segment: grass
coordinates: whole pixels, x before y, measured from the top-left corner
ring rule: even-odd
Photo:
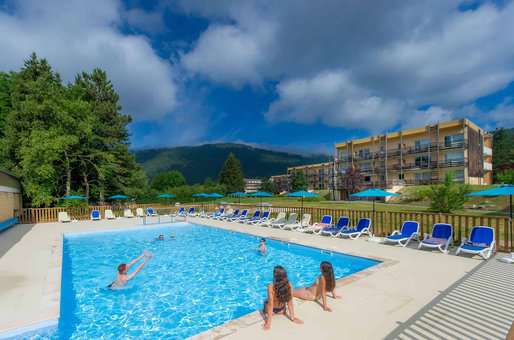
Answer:
[[[421,198],[420,192],[428,189],[428,186],[409,186],[402,189],[400,197],[392,199],[386,203],[376,202],[376,211],[405,212],[429,212],[430,201]],[[508,213],[508,200],[504,197],[469,197],[465,205],[465,209],[460,210],[453,212],[456,214],[463,214],[475,216],[506,216]],[[304,199],[304,207],[311,207],[341,209],[372,210],[372,201],[332,201],[324,199],[329,196],[327,191],[321,191],[319,199]],[[256,198],[241,198],[241,203],[256,204],[262,202],[270,203],[275,206],[290,206],[292,207],[301,206],[301,200],[296,198],[282,197],[277,196],[262,199]],[[471,191],[476,191],[488,189],[494,186],[484,186],[474,185],[470,187]],[[238,203],[240,199],[227,197],[223,201]]]

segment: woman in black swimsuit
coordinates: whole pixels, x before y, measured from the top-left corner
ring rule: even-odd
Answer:
[[[292,321],[298,324],[302,324],[304,322],[294,316],[293,294],[292,296],[293,288],[291,284],[288,280],[286,270],[281,266],[275,266],[273,274],[273,283],[268,285],[268,297],[264,304],[263,313],[265,317],[265,322],[263,326],[265,330],[270,329],[273,314],[284,314]]]

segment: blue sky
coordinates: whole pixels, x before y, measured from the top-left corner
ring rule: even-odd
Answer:
[[[134,121],[130,126],[133,148],[197,144],[209,142],[241,142],[280,149],[330,152],[334,143],[353,138],[450,119],[467,117],[488,129],[514,126],[514,41],[507,32],[514,32],[514,5],[512,1],[414,1],[387,0],[369,2],[353,0],[323,2],[324,6],[308,0],[258,1],[161,0],[157,1],[125,0],[66,1],[62,0],[0,0],[0,70],[15,70],[32,51],[48,59],[67,81],[71,81],[77,72],[99,66],[107,71],[121,97],[124,112],[132,114]]]

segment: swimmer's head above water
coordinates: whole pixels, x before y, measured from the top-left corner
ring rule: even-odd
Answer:
[[[127,273],[127,264],[123,263],[119,265],[117,269],[118,269],[119,274],[123,274],[122,275]]]

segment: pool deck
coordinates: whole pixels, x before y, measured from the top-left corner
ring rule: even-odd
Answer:
[[[484,261],[479,259],[414,249],[417,243],[413,243],[413,248],[384,245],[369,241],[365,238],[353,241],[247,225],[194,218],[189,218],[191,222],[214,226],[350,254],[384,260],[383,264],[364,272],[355,274],[338,282],[338,292],[342,299],[328,299],[333,312],[325,312],[315,303],[295,300],[296,313],[305,323],[301,325],[295,325],[282,316],[274,317],[272,329],[266,332],[261,329],[263,318],[256,312],[195,337],[199,339],[211,339],[225,337],[229,339],[283,339],[287,337],[302,339],[339,339],[343,338],[364,339],[381,339],[395,331],[433,300]],[[100,231],[110,229],[143,228],[139,219],[119,219],[109,221],[85,221],[64,224],[50,223],[31,225],[18,225],[0,234],[0,337],[20,328],[54,323],[59,314],[62,238],[63,233]]]

